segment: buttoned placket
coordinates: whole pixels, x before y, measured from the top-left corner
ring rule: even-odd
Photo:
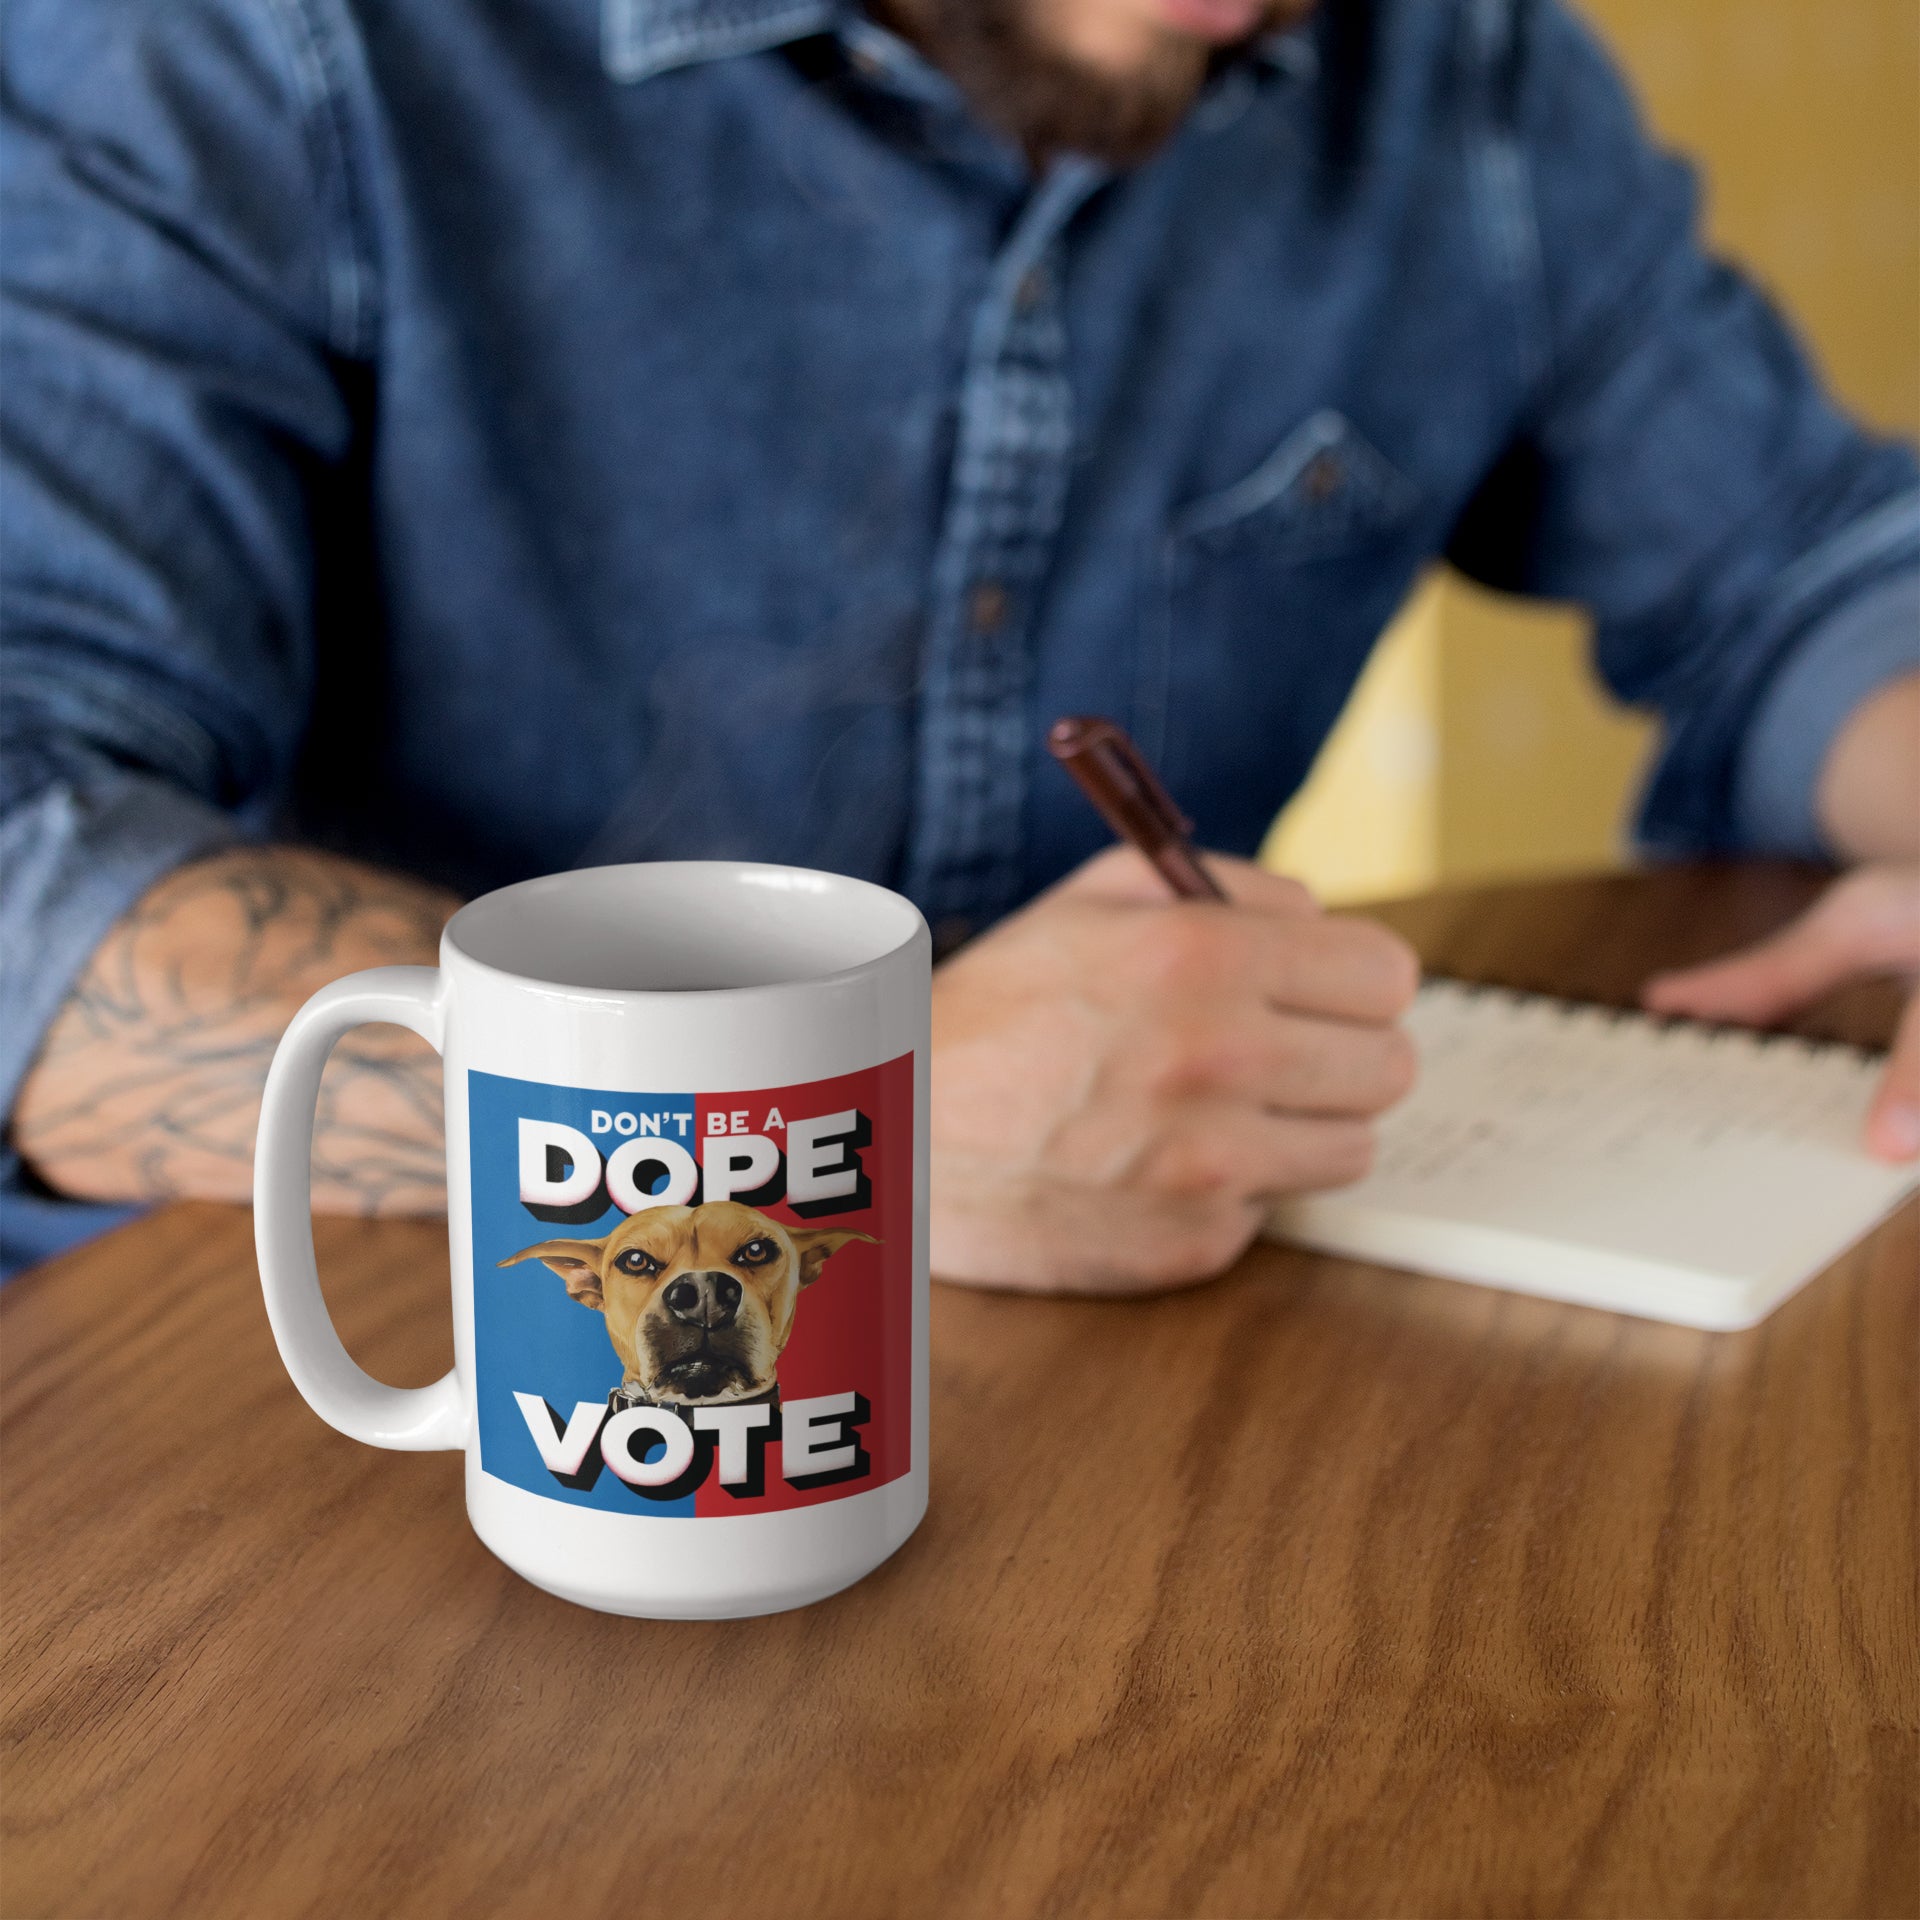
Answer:
[[[937,950],[945,951],[1017,904],[1024,886],[1027,767],[1043,721],[1029,706],[1040,605],[1066,502],[1074,429],[1065,314],[1065,231],[1111,170],[1081,156],[1062,156],[1031,190],[992,261],[973,320],[961,380],[955,448],[930,578],[916,723],[915,783],[901,883],[932,920]],[[618,78],[633,80],[693,61],[751,51],[831,28],[863,82],[911,102],[942,135],[930,145],[970,153],[967,164],[1013,169],[1018,157],[971,118],[953,81],[849,0],[753,0],[721,14],[699,0],[604,0],[607,65]],[[1208,128],[1231,124],[1254,97],[1246,76],[1231,72],[1204,97],[1197,111]],[[1295,31],[1262,43],[1255,59],[1271,72],[1310,72],[1313,51]],[[970,121],[964,140],[952,134],[960,120]]]
[[[1072,216],[1107,175],[1091,162],[1071,158],[1057,162],[1031,195],[994,260],[973,326],[964,370],[956,447],[932,583],[918,724],[917,782],[905,886],[950,944],[954,937],[1004,913],[1017,901],[1021,884],[1027,767],[1035,721],[1028,709],[1037,610],[1061,521],[1072,457],[1073,418],[1064,312],[1063,234]]]

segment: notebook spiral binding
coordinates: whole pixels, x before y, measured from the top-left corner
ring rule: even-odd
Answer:
[[[1872,1066],[1888,1057],[1885,1050],[1774,1029],[1744,1027],[1730,1023],[1705,1021],[1686,1016],[1654,1014],[1643,1009],[1579,1000],[1499,983],[1466,980],[1432,973],[1423,977],[1421,993],[1436,987],[1468,1002],[1495,1001],[1521,1009],[1536,1009],[1569,1024],[1630,1025],[1657,1040],[1675,1032],[1709,1043],[1737,1041],[1761,1050],[1799,1054],[1809,1059],[1850,1056],[1861,1065]]]

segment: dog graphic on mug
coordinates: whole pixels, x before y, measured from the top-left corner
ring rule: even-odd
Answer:
[[[872,1235],[850,1229],[789,1227],[737,1201],[718,1201],[690,1207],[665,1205],[638,1211],[600,1240],[548,1239],[499,1261],[501,1268],[537,1258],[559,1276],[573,1300],[603,1314],[611,1342],[626,1371],[621,1386],[658,1405],[700,1405],[761,1398],[775,1387],[777,1363],[791,1336],[802,1291],[818,1280],[829,1257],[853,1241],[879,1244]]]

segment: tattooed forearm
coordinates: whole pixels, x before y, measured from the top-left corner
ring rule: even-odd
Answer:
[[[57,1017],[17,1100],[12,1137],[23,1157],[52,1187],[81,1197],[115,1200],[179,1197],[244,1200],[250,1193],[252,1145],[262,1085],[276,1044],[293,1012],[319,986],[356,969],[387,964],[434,964],[441,927],[459,902],[441,890],[330,855],[284,847],[236,849],[182,868],[160,881],[106,937]],[[313,1154],[314,1205],[343,1213],[423,1213],[445,1207],[439,1060],[416,1035],[374,1026],[351,1034],[336,1047],[322,1083]]]

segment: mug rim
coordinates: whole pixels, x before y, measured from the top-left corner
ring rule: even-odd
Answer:
[[[617,862],[538,875],[494,889],[462,904],[441,931],[441,964],[456,956],[461,965],[506,983],[574,999],[620,1002],[705,1002],[824,987],[866,974],[898,958],[922,940],[931,949],[931,935],[920,909],[904,895],[877,882],[824,870],[779,863],[716,859]],[[461,922],[481,908],[512,895],[566,887],[621,873],[705,875],[734,879],[802,880],[813,893],[843,892],[875,902],[903,916],[903,936],[882,950],[838,968],[741,985],[691,988],[586,986],[504,966],[474,952],[457,937]]]

